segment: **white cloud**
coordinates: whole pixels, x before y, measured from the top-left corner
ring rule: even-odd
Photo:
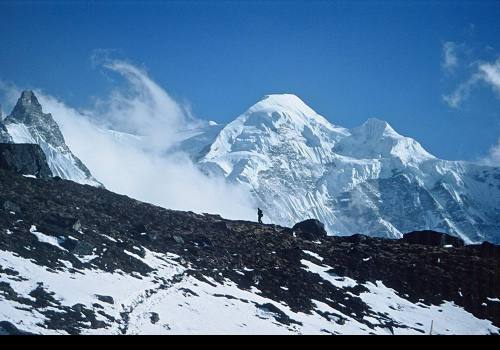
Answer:
[[[449,106],[453,108],[458,108],[464,100],[466,100],[469,96],[471,91],[476,84],[481,78],[481,74],[475,74],[466,81],[460,84],[451,94],[447,95],[443,95],[442,97],[445,103]]]
[[[108,61],[103,65],[124,77],[126,82],[125,88],[116,89],[106,98],[99,100],[93,108],[81,112],[68,106],[63,102],[41,91],[35,91],[46,113],[50,112],[60,126],[69,147],[87,166],[94,176],[112,191],[167,208],[199,212],[218,213],[225,217],[237,219],[254,219],[254,208],[248,192],[239,186],[228,184],[224,180],[210,178],[198,170],[186,155],[181,153],[164,152],[177,141],[181,130],[201,123],[191,116],[187,110],[173,99],[143,71],[132,65],[121,61]],[[19,97],[19,89],[3,84],[1,87],[9,99],[13,96]],[[125,133],[109,133],[109,127],[142,136],[139,138]]]
[[[498,138],[497,143],[490,148],[488,156],[480,160],[482,161],[479,161],[483,164],[491,166],[500,166],[500,138]]]
[[[162,151],[169,147],[178,140],[178,131],[200,123],[190,115],[189,110],[176,102],[144,72],[131,64],[122,61],[108,60],[103,63],[104,67],[120,74],[128,81],[128,90],[114,90],[108,99],[98,101],[99,117],[104,119],[114,128],[118,128],[123,131],[148,136],[148,145]]]
[[[2,107],[3,111],[7,114],[10,107],[11,109],[15,104],[20,95],[21,91],[21,90],[17,88],[14,84],[7,82],[1,81],[0,79],[0,88],[2,99],[1,103],[3,103]]]
[[[491,86],[497,93],[500,99],[500,58],[495,61],[496,62],[490,63],[483,63],[479,65],[479,70],[482,74],[483,80]]]
[[[500,58],[493,62],[480,62],[475,65],[476,69],[472,74],[469,79],[460,84],[451,94],[442,96],[444,102],[453,108],[458,108],[461,104],[464,101],[468,98],[473,88],[475,88],[479,83],[483,83],[492,88],[497,94],[498,98],[500,98]]]
[[[458,66],[457,45],[456,43],[450,41],[443,43],[442,52],[442,60],[441,65],[443,69],[450,71],[457,67]]]

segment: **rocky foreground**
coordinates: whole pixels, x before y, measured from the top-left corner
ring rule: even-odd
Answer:
[[[0,169],[0,334],[32,333],[53,334],[233,333],[416,334],[498,334],[500,325],[500,248],[489,243],[462,246],[462,241],[436,233],[415,233],[400,241],[356,235],[348,237],[328,237],[316,221],[308,221],[291,228],[224,219],[217,215],[167,210],[98,188],[55,178],[35,178]]]

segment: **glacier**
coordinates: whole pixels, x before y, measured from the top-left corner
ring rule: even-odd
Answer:
[[[228,182],[240,184],[251,193],[256,205],[264,210],[264,222],[288,226],[305,219],[315,218],[325,223],[327,231],[334,235],[348,235],[359,233],[380,237],[400,238],[404,232],[427,229],[449,233],[458,236],[468,243],[487,241],[500,242],[500,168],[481,165],[464,161],[451,161],[439,159],[429,153],[414,139],[400,135],[386,121],[370,118],[361,126],[349,129],[333,124],[317,113],[297,96],[290,94],[276,94],[266,96],[234,120],[226,125],[210,124],[195,130],[174,149],[186,151],[199,168],[209,176],[225,178]]]

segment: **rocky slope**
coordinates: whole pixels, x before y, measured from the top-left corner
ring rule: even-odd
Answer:
[[[0,333],[24,332],[50,334],[226,333],[429,334],[431,326],[434,334],[498,334],[500,325],[500,250],[491,244],[460,246],[433,244],[429,245],[357,235],[349,237],[328,237],[315,221],[289,228],[243,221],[230,221],[215,215],[167,210],[98,188],[56,178],[33,179],[0,169]]]
[[[53,174],[62,178],[67,179],[81,183],[97,186],[103,186],[93,177],[90,172],[80,159],[74,155],[66,144],[62,133],[50,113],[43,113],[42,107],[36,97],[33,91],[27,90],[22,93],[10,115],[0,122],[0,142],[27,143],[40,145],[47,158],[48,164]]]
[[[186,151],[205,173],[245,186],[252,194],[257,206],[263,208],[266,221],[287,226],[311,217],[324,222],[329,234],[342,235],[362,233],[372,236],[400,238],[404,232],[429,229],[446,232],[460,237],[469,243],[488,241],[500,242],[500,168],[483,166],[466,162],[441,160],[428,153],[417,141],[399,134],[385,121],[370,118],[360,127],[348,129],[332,124],[294,95],[268,95],[228,125],[212,125],[192,132],[195,134],[180,143],[179,148]]]

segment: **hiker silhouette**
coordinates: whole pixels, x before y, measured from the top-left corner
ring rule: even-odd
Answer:
[[[261,225],[263,223],[262,221],[263,213],[261,209],[259,207],[257,212],[258,216],[258,221]]]

